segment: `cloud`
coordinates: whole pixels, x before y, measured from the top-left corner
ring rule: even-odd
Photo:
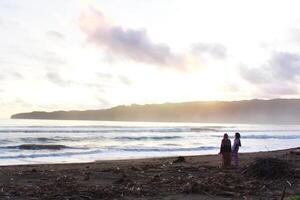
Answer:
[[[53,38],[59,40],[65,40],[65,36],[61,33],[56,31],[48,31],[47,33],[46,31],[46,36],[47,36],[51,38]]]
[[[0,73],[0,80],[11,79],[16,79],[14,80],[18,79],[17,80],[23,79],[22,73],[21,75],[18,71],[17,73],[14,69],[6,68],[4,68]]]
[[[49,81],[62,87],[66,87],[71,85],[72,83],[73,82],[63,79],[60,75],[60,74],[53,72],[48,72],[46,75],[46,77]]]
[[[66,79],[60,75],[60,73],[54,71],[50,71],[46,73],[46,79],[54,84],[55,84],[61,87],[82,86],[81,87],[95,88],[98,91],[104,92],[105,84],[104,84],[97,82],[90,81],[88,82],[79,82],[75,80],[70,79]],[[109,75],[108,73],[107,76]],[[104,75],[106,75],[105,73]]]
[[[274,52],[268,62],[259,68],[248,68],[244,66],[240,68],[240,76],[250,83],[257,86],[262,90],[268,93],[287,94],[292,94],[299,91],[297,84],[299,83],[300,79],[300,55],[286,52]]]
[[[104,80],[112,79],[113,78],[112,74],[107,73],[103,73],[99,72],[95,74],[97,75],[96,76],[101,79],[106,79]]]
[[[273,95],[275,98],[277,94],[278,95],[289,95],[298,94],[299,90],[299,89],[295,84],[290,82],[291,83],[277,84],[271,83],[263,85],[262,87],[262,91],[265,93]]]
[[[267,66],[268,69],[272,70],[272,74],[274,78],[282,80],[293,81],[299,78],[300,72],[300,55],[298,54],[286,53],[282,53],[278,52],[280,53],[274,53],[272,57]]]
[[[86,86],[91,88],[95,88],[98,92],[105,92],[106,85],[100,83],[96,83],[92,82],[91,83],[87,83],[77,84],[79,85]]]
[[[250,68],[246,66],[241,66],[239,69],[240,74],[242,78],[243,78],[247,81],[254,84],[260,84],[264,83],[268,81],[268,74],[266,74],[265,69],[251,68]]]
[[[62,56],[53,50],[43,49],[43,47],[37,46],[35,46],[35,44],[39,44],[39,41],[35,41],[31,42],[34,44],[30,45],[31,48],[25,48],[25,46],[21,46],[13,45],[9,47],[9,49],[10,53],[17,57],[18,58],[20,58],[12,61],[10,59],[9,62],[4,60],[5,61],[0,60],[0,62],[5,62],[8,64],[10,64],[17,60],[19,60],[21,58],[25,59],[31,62],[38,63],[39,65],[54,66],[56,67],[62,65],[66,65],[68,64],[66,59]]]
[[[15,79],[20,79],[18,80],[23,79],[23,75],[18,72],[12,71],[11,71],[7,73],[9,74],[9,75]]]
[[[208,56],[214,59],[221,60],[226,59],[227,55],[227,50],[225,46],[217,43],[194,43],[189,51],[182,53],[177,53],[173,52],[170,46],[166,44],[153,42],[149,37],[145,29],[138,29],[126,28],[115,24],[108,19],[100,10],[99,11],[92,7],[82,13],[79,20],[79,24],[81,29],[85,34],[87,38],[87,42],[95,45],[105,50],[106,58],[108,62],[113,62],[116,57],[120,57],[141,63],[163,67],[173,68],[183,70],[193,67],[203,66],[203,60]]]
[[[29,107],[33,105],[25,101],[21,98],[20,97],[16,97],[13,102],[14,105],[18,105],[26,107]]]
[[[226,47],[220,44],[216,43],[196,43],[192,45],[192,51],[200,56],[207,55],[211,56],[216,59],[221,60],[226,58],[227,56],[227,51]]]
[[[96,96],[95,99],[100,102],[101,105],[104,106],[110,106],[111,105],[109,101],[106,99],[102,97]]]
[[[119,75],[118,77],[121,82],[126,85],[131,85],[132,83],[132,81],[128,78],[125,76]]]
[[[53,51],[47,50],[42,50],[38,52],[37,51],[27,52],[23,52],[23,56],[28,58],[33,59],[42,64],[46,64],[55,66],[62,65],[66,65],[67,63],[67,61],[62,57],[58,54]]]
[[[82,13],[80,20],[80,26],[82,31],[86,34],[88,42],[89,42],[98,46],[113,54],[138,62],[154,65],[162,66],[167,67],[173,67],[181,69],[187,67],[189,60],[187,56],[182,54],[175,54],[168,45],[160,43],[155,43],[151,41],[147,34],[146,30],[142,29],[136,29],[124,28],[120,26],[115,25],[106,18],[101,11],[91,8],[87,11]]]

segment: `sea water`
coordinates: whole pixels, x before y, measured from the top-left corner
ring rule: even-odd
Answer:
[[[240,132],[242,145],[240,152],[251,152],[275,150],[290,148],[300,146],[300,125],[278,125],[238,124],[213,124],[191,123],[131,122],[85,121],[53,120],[16,120],[0,120],[0,165],[27,164],[56,163],[76,163],[100,160],[125,159],[169,156],[215,154],[219,152],[220,143],[224,133],[228,133],[232,141],[235,132]]]

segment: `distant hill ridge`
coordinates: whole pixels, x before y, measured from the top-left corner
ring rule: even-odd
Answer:
[[[27,113],[23,113],[15,114],[10,117],[13,119],[46,119],[69,120],[92,120],[115,121],[140,121],[173,122],[182,122],[225,123],[277,123],[300,124],[300,99],[276,99],[266,100],[252,99],[254,100],[230,101],[203,101],[195,102],[173,103],[155,104],[139,105],[135,104],[127,106],[123,105],[114,107],[108,109],[77,111],[60,111],[48,112],[38,111]]]

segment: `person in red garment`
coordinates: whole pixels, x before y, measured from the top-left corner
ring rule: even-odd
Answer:
[[[228,139],[228,135],[229,134],[225,133],[222,140],[220,150],[220,154],[222,155],[223,165],[224,168],[227,168],[231,166],[231,142],[229,138]]]

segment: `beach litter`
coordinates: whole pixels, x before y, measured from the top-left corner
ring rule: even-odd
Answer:
[[[177,159],[172,162],[174,163],[182,163],[186,162],[185,158],[181,156],[180,156],[178,157],[177,158]]]
[[[243,174],[254,177],[270,179],[278,178],[282,177],[287,176],[291,173],[289,166],[289,165],[286,161],[276,158],[257,158],[252,162],[244,169]]]

